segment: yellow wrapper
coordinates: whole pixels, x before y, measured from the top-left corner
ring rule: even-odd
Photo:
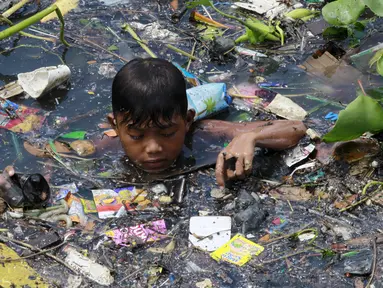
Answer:
[[[261,246],[247,239],[238,233],[237,235],[233,237],[230,241],[219,248],[215,251],[210,254],[211,257],[217,261],[225,261],[239,266],[243,266],[245,264],[250,260],[252,256],[257,256],[264,251],[264,247]]]

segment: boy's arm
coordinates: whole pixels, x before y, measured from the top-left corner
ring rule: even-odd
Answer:
[[[233,179],[242,179],[252,171],[252,164],[255,146],[274,149],[286,149],[296,145],[306,132],[306,128],[302,122],[298,121],[279,120],[263,122],[239,123],[233,123],[222,121],[208,120],[199,123],[199,128],[207,132],[215,134],[219,134],[233,139],[231,142],[218,156],[216,167],[216,174],[217,182],[222,188],[225,184],[225,181]],[[235,170],[230,170],[225,166],[225,161],[231,158],[236,158],[235,166]]]
[[[268,148],[279,150],[286,149],[296,145],[300,139],[304,136],[307,129],[301,121],[280,120],[251,122],[243,123],[238,123],[216,120],[203,120],[198,123],[198,127],[204,131],[210,133],[224,136],[233,139],[238,136],[245,133],[249,133],[255,138],[257,147]]]

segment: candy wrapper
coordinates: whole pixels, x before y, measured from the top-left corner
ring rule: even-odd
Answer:
[[[64,198],[68,195],[68,193],[74,194],[78,192],[78,189],[75,183],[71,183],[69,184],[65,184],[61,186],[59,186],[53,187],[53,195],[55,200],[57,201]]]
[[[88,219],[84,212],[84,210],[80,199],[76,197],[70,193],[68,193],[68,194],[65,198],[65,199],[69,206],[68,216],[70,217],[73,222],[80,223],[81,226],[86,226]]]
[[[18,105],[8,100],[2,99],[0,97],[0,127],[17,133],[26,133],[41,128],[42,125],[46,117],[42,115],[38,115],[40,111],[39,109],[32,108],[22,105]]]
[[[116,229],[108,231],[105,233],[108,237],[113,238],[114,242],[118,245],[125,246],[129,247],[161,240],[167,238],[167,230],[166,225],[164,220],[157,220],[145,224],[141,224],[124,228]]]
[[[128,211],[132,210],[141,211],[150,208],[152,202],[146,198],[148,195],[147,191],[143,189],[138,189],[132,185],[131,187],[121,188],[113,190],[109,189],[96,190],[92,190],[94,200],[99,217],[99,218],[103,219],[117,217],[117,212],[123,207],[125,202]],[[129,208],[131,203],[134,203],[134,208]]]
[[[231,98],[227,94],[226,88],[226,84],[222,83],[211,83],[187,89],[188,109],[194,109],[196,112],[195,121],[212,115],[217,113],[229,107],[228,102],[231,103]]]
[[[230,241],[209,255],[217,261],[225,261],[239,266],[243,266],[245,264],[250,260],[252,256],[257,256],[264,251],[264,247],[261,246],[247,239],[239,234],[235,235]]]

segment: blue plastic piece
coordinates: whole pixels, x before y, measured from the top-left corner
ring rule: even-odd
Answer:
[[[188,89],[187,88],[188,109],[193,109],[197,112],[194,120],[202,119],[217,113],[229,107],[227,100],[231,100],[231,96],[229,99],[228,97],[225,83],[210,83]]]
[[[258,83],[257,85],[261,88],[276,87],[287,87],[287,85],[283,83],[275,82],[264,82],[262,83]]]
[[[326,120],[337,121],[338,119],[338,114],[332,113],[334,112],[329,112],[325,117]]]

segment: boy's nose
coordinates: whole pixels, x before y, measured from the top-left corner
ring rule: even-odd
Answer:
[[[147,154],[154,154],[162,152],[162,147],[158,142],[153,139],[152,139],[148,141],[145,148]]]

